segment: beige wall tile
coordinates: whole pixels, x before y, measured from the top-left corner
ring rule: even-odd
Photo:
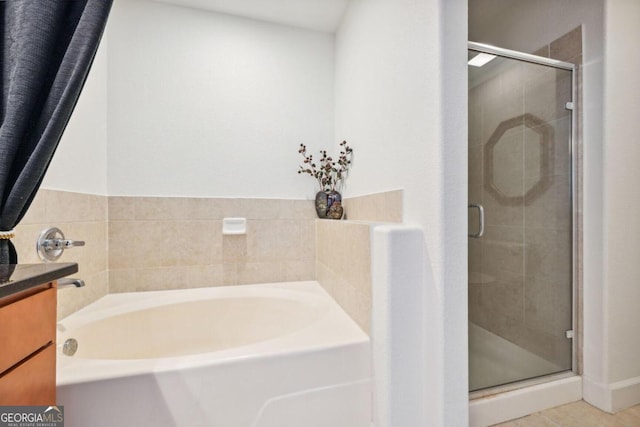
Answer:
[[[574,62],[581,53],[582,51],[582,28],[579,26],[550,44],[550,58],[568,62]]]
[[[235,263],[223,263],[223,285],[228,286],[239,285],[238,276],[238,265]]]
[[[135,219],[135,198],[129,197],[114,196],[108,198],[108,219],[110,222],[117,221],[121,220],[130,221]]]
[[[371,312],[371,276],[370,253],[370,224],[350,221],[334,221],[317,219],[316,223],[317,241],[317,258],[316,269],[317,279],[327,291],[356,322],[365,332],[369,333]]]
[[[90,195],[90,207],[91,217],[96,221],[103,221],[108,218],[108,197],[106,196]]]
[[[138,269],[131,268],[133,269],[111,269],[108,271],[109,277],[109,293],[132,292],[137,285],[138,277]]]
[[[532,54],[543,57],[548,58],[549,58],[549,45],[546,45],[533,52]]]
[[[46,201],[47,197],[45,193],[49,190],[40,190],[36,195],[33,200],[28,210],[23,218],[19,224],[25,225],[32,224],[41,224],[47,222],[46,211]]]
[[[87,241],[86,246],[68,250],[60,261],[79,262],[78,276],[86,281],[86,288],[61,290],[59,316],[63,317],[110,292],[122,292],[316,279],[316,257],[321,246],[328,266],[336,269],[338,279],[331,281],[333,292],[361,326],[368,331],[370,312],[369,224],[345,221],[326,221],[323,245],[316,245],[317,222],[312,201],[287,200],[108,197],[47,190],[37,196],[27,220],[18,227],[18,235],[15,240],[22,262],[40,262],[34,250],[35,240],[42,229],[52,225],[60,226],[68,238]],[[249,218],[248,233],[244,236],[222,236],[221,220],[225,215]],[[385,194],[381,203],[396,207],[401,204],[402,192]],[[394,215],[401,218],[401,206]]]
[[[152,277],[151,272],[164,271],[171,277],[177,271],[186,274],[190,283],[185,285],[171,279],[174,287],[210,286],[315,279],[315,212],[311,201],[264,199],[186,198],[114,198],[109,205],[115,219],[109,223],[109,266],[111,270],[138,270],[136,280]],[[221,235],[222,217],[243,217],[248,219],[247,235]],[[114,291],[169,287],[169,281],[158,277],[156,284],[131,285],[127,288],[114,277]]]
[[[191,198],[187,200],[189,207],[189,215],[186,217],[193,220],[203,219],[201,220],[220,220],[225,217],[224,214],[225,207],[231,203],[231,199],[219,198]]]
[[[336,301],[342,308],[362,329],[365,333],[369,334],[371,325],[371,300],[367,297],[365,292],[360,292],[357,284],[352,284],[328,267],[317,261],[316,268],[317,280],[323,287]]]
[[[283,203],[283,209],[280,215],[280,219],[287,219],[308,220],[313,221],[317,216],[314,201],[308,200],[288,200],[280,202]]]
[[[238,216],[250,219],[261,220],[276,219],[284,217],[286,202],[274,199],[246,199],[240,198],[235,200],[235,211],[239,214]]]
[[[80,271],[74,276],[85,280],[86,286],[82,288],[73,288],[61,289],[58,293],[58,318],[62,318],[96,300],[108,292],[107,253],[107,214],[108,198],[103,196],[44,189],[39,191],[23,220],[16,228],[16,237],[13,241],[18,253],[19,263],[42,263],[36,252],[36,241],[42,230],[54,226],[59,227],[64,233],[66,238],[76,240],[85,240],[86,246],[68,249],[58,262],[78,262]]]
[[[15,229],[16,234],[12,242],[16,249],[19,263],[38,263],[42,262],[38,256],[36,250],[36,243],[41,231],[51,226],[46,223],[34,224],[24,224],[20,223]]]
[[[184,268],[185,272],[178,285],[182,285],[183,280],[187,282],[183,285],[186,287],[195,288],[221,286],[229,285],[225,281],[225,264],[217,264],[188,266]]]
[[[222,215],[223,206],[227,203],[225,199],[203,198],[158,197],[138,197],[134,198],[135,214],[135,220],[198,220],[221,219]]]
[[[237,262],[245,260],[247,257],[247,235],[222,235],[223,255],[223,262]]]
[[[314,246],[314,241],[312,231],[312,227],[307,221],[289,220],[249,220],[247,224],[247,260],[253,262],[260,262],[271,261],[278,262],[284,259],[298,259],[308,254],[309,248]]]
[[[117,221],[109,224],[109,262],[110,268],[123,268],[195,265],[204,265],[222,261],[221,222],[216,220],[209,221],[203,220],[183,221]]]
[[[107,226],[106,221],[86,223],[78,222],[65,224],[65,236],[72,239],[85,241],[85,246],[71,248],[66,250],[59,259],[59,262],[77,262],[79,266],[79,274],[96,274],[107,270]]]
[[[184,198],[156,197],[137,197],[134,199],[135,213],[135,220],[140,221],[155,221],[184,220],[190,217],[189,204],[188,199]]]
[[[107,270],[94,275],[76,275],[85,281],[85,286],[81,288],[72,287],[58,290],[58,311],[57,316],[59,320],[95,301],[107,294],[109,285],[108,280],[108,275]]]
[[[403,222],[403,190],[395,190],[386,192],[379,193],[351,198],[347,198],[343,201],[346,217],[350,220],[380,222]]]
[[[55,224],[60,224],[72,222],[81,222],[89,220],[98,220],[93,216],[96,212],[93,208],[92,197],[100,197],[87,194],[59,191],[49,191],[45,193],[46,201],[46,214],[48,222]]]
[[[282,263],[282,268],[281,272],[284,281],[295,281],[316,280],[316,264],[315,257],[300,260],[284,261]]]
[[[231,217],[243,217],[248,219],[263,220],[280,219],[311,220],[316,217],[314,205],[314,201],[279,199],[251,199],[239,198],[237,199],[228,199],[223,210],[224,216]]]
[[[270,283],[282,281],[282,273],[281,264],[278,262],[246,262],[242,263],[237,263],[237,284],[247,284]]]
[[[179,287],[175,284],[180,278],[184,270],[178,267],[174,268],[168,267],[160,267],[156,268],[142,268],[118,270],[113,270],[109,272],[110,282],[110,293],[125,292],[134,292],[173,289]]]

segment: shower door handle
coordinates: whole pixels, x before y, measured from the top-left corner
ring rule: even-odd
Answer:
[[[470,208],[477,208],[478,210],[479,216],[479,229],[477,233],[473,234],[468,234],[469,237],[475,238],[479,238],[483,236],[484,232],[484,209],[482,205],[478,203],[472,203],[467,206]]]

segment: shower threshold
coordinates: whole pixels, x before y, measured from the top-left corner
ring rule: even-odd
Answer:
[[[470,353],[470,386],[478,389],[469,393],[470,427],[485,427],[522,417],[545,409],[582,399],[582,378],[571,371],[566,371],[546,360],[470,322],[469,326],[470,348],[475,347]],[[498,377],[501,385],[492,386],[495,382]],[[519,380],[524,377],[528,379]]]
[[[554,407],[581,400],[582,396],[582,378],[570,371],[506,385],[479,391],[470,394],[469,411],[469,427],[487,427],[516,419]]]

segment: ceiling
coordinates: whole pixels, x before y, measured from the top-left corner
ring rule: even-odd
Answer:
[[[193,8],[241,16],[270,22],[332,33],[336,32],[349,0],[153,0],[155,1]]]

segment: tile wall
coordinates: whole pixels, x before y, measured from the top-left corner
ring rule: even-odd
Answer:
[[[109,272],[110,292],[122,292],[201,287],[315,279],[315,210],[311,201],[296,200],[201,198],[134,197],[109,197]],[[222,220],[226,217],[242,217],[247,219],[247,235],[222,235]]]
[[[352,220],[375,222],[391,222],[398,223],[403,221],[403,190],[394,190],[385,192],[378,193],[350,198],[344,199],[345,215],[345,219]]]
[[[368,334],[370,327],[371,286],[370,245],[370,228],[377,222],[399,222],[402,218],[402,190],[359,197],[345,200],[345,208],[353,219],[348,221],[317,220],[312,201],[264,199],[135,197],[110,197],[44,189],[39,191],[25,218],[17,228],[15,241],[20,263],[40,263],[35,248],[36,239],[43,229],[53,226],[61,228],[67,238],[86,241],[86,246],[66,250],[59,262],[78,262],[80,271],[76,276],[85,280],[86,287],[59,290],[58,317],[62,318],[109,293],[304,280],[318,280],[325,288]],[[247,235],[222,235],[222,220],[226,217],[247,217]]]
[[[386,222],[402,222],[402,210],[403,190],[397,190],[347,199],[344,200],[345,211],[348,221],[316,220],[316,231],[317,259],[316,264],[317,280],[366,333],[370,333],[371,320],[371,227],[377,223]]]
[[[39,191],[26,215],[16,229],[16,236],[13,240],[20,263],[42,263],[36,252],[36,241],[42,230],[54,226],[60,228],[68,239],[85,240],[86,246],[72,248],[64,252],[58,262],[78,262],[80,271],[74,276],[85,280],[86,286],[82,288],[67,288],[58,290],[58,319],[62,318],[107,294],[108,289],[107,242],[107,197],[69,192],[43,189]]]

